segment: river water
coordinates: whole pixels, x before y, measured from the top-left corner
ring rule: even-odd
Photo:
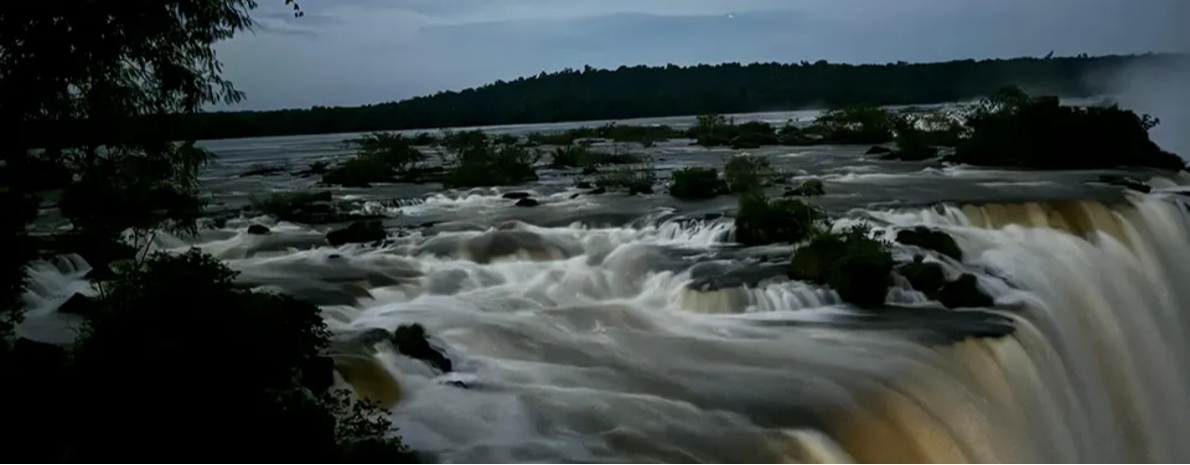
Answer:
[[[732,243],[735,197],[685,203],[664,195],[582,195],[571,172],[543,170],[541,181],[522,186],[456,191],[433,185],[380,186],[369,189],[333,189],[335,198],[384,217],[391,238],[383,247],[325,245],[322,228],[240,216],[193,239],[159,235],[155,247],[176,250],[195,245],[227,262],[247,285],[295,294],[318,303],[336,336],[345,342],[368,330],[420,322],[455,366],[445,375],[382,344],[362,350],[343,349],[336,357],[339,382],[386,404],[408,445],[448,462],[1190,462],[1190,359],[1186,358],[1190,300],[1190,196],[1190,176],[1130,170],[1156,188],[1149,195],[1092,182],[1107,171],[1027,172],[874,160],[862,155],[867,147],[771,148],[748,151],[769,156],[792,180],[821,179],[828,194],[811,200],[839,216],[838,228],[864,220],[888,232],[925,224],[951,233],[964,252],[962,261],[898,244],[893,253],[901,261],[920,253],[943,264],[948,274],[973,273],[997,305],[987,310],[946,311],[900,281],[887,299],[898,307],[875,315],[843,305],[832,291],[783,278],[791,246],[742,248]],[[207,141],[220,159],[203,174],[216,210],[234,210],[262,192],[311,188],[317,179],[290,175],[314,161],[347,157],[342,135]],[[74,291],[86,291],[86,263],[64,256],[34,267],[25,334],[52,340],[69,321],[52,310]],[[664,179],[675,168],[720,164],[733,150],[708,150],[675,140],[644,151]],[[542,205],[516,208],[502,193],[528,191]],[[259,164],[288,167],[278,175],[243,177],[242,173]],[[567,126],[548,125],[495,128],[513,134]],[[778,122],[812,113],[750,115]],[[271,235],[247,235],[251,223],[269,226]],[[681,126],[690,118],[654,120]]]

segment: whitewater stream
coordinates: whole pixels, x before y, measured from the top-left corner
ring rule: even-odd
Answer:
[[[748,151],[767,156],[794,181],[822,179],[828,195],[810,200],[841,218],[836,228],[865,221],[893,237],[898,230],[924,224],[950,233],[964,252],[962,262],[929,251],[894,244],[894,255],[901,263],[919,254],[942,264],[951,278],[971,272],[997,305],[985,310],[951,311],[898,281],[888,296],[889,310],[872,314],[843,305],[833,291],[784,278],[792,246],[743,248],[733,243],[734,197],[683,203],[666,195],[586,194],[572,172],[541,170],[542,180],[523,186],[455,191],[431,184],[332,190],[336,199],[383,218],[390,239],[381,246],[327,246],[323,236],[331,226],[312,227],[240,215],[191,239],[158,235],[156,248],[177,251],[195,245],[227,262],[247,285],[296,295],[319,304],[338,340],[337,377],[342,384],[385,404],[408,445],[448,462],[1190,462],[1190,341],[1190,212],[1190,176],[1124,171],[1155,187],[1148,195],[1093,182],[1106,171],[1018,172],[924,163],[878,161],[862,155],[867,147],[770,148]],[[347,157],[339,135],[206,142],[220,158],[203,176],[216,210],[233,212],[263,192],[312,188],[318,178],[292,175],[313,161]],[[47,340],[59,338],[71,321],[53,310],[75,291],[90,292],[82,277],[90,267],[75,256],[35,265],[24,335]],[[454,365],[449,374],[397,353],[388,343],[352,345],[373,328],[388,329],[419,322]],[[730,150],[708,150],[673,141],[639,152],[649,156],[663,181],[674,168],[720,164]],[[508,192],[528,192],[541,206],[516,207]],[[241,176],[260,164],[286,168],[267,176]],[[493,131],[520,133],[564,126],[501,127]],[[267,236],[246,233],[253,223],[271,228]],[[778,122],[804,114],[757,115]]]

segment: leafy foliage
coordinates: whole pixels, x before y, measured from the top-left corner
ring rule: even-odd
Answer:
[[[327,184],[355,187],[365,187],[373,183],[394,182],[399,175],[407,175],[424,170],[427,155],[414,147],[414,141],[398,134],[378,132],[347,141],[346,144],[357,149],[357,156],[331,169],[323,175],[323,182]]]
[[[734,193],[744,193],[762,187],[773,174],[771,159],[767,157],[750,155],[736,155],[728,158],[724,168],[724,176],[728,190]]]
[[[599,188],[610,190],[621,190],[626,191],[630,194],[650,194],[654,192],[654,186],[658,180],[652,167],[646,167],[636,168],[624,168],[601,172],[594,180],[594,184]]]
[[[454,157],[458,164],[454,168],[452,173],[446,178],[445,183],[448,187],[469,187],[514,185],[538,179],[535,166],[540,161],[540,154],[536,150],[514,145],[498,145],[486,139],[482,141],[471,141],[472,145],[460,147]]]
[[[726,191],[726,185],[715,168],[705,168],[693,167],[674,171],[668,191],[673,197],[684,200],[697,200],[713,198]]]
[[[289,297],[249,292],[234,285],[234,273],[213,258],[195,250],[177,256],[157,254],[138,267],[127,270],[98,301],[101,311],[89,321],[74,350],[75,381],[89,388],[78,393],[77,435],[71,437],[68,460],[100,461],[160,458],[163,451],[184,450],[203,461],[252,460],[338,461],[356,441],[387,441],[390,425],[372,407],[330,390],[330,362],[322,354],[330,337],[316,306]],[[393,441],[390,460],[409,460],[407,448]],[[185,399],[185,415],[161,407]],[[111,418],[120,418],[120,427],[111,427]],[[156,447],[136,447],[148,441]]]
[[[764,245],[782,242],[795,243],[808,239],[819,227],[826,216],[822,210],[798,200],[782,199],[767,199],[761,191],[751,191],[741,195],[735,222],[735,235],[738,243],[750,246]]]
[[[828,286],[835,290],[842,300],[862,308],[875,308],[884,304],[891,281],[891,274],[894,264],[891,254],[883,242],[870,238],[866,228],[853,228],[841,233],[819,233],[807,244],[796,250],[790,264],[790,278]]]
[[[826,111],[821,114],[807,131],[819,137],[822,142],[845,144],[877,144],[893,140],[896,123],[895,117],[885,109],[869,105],[853,105],[845,107]]]
[[[1062,106],[1056,97],[1031,97],[1017,88],[1007,88],[982,101],[966,120],[972,134],[958,148],[950,161],[978,165],[1049,169],[1092,169],[1125,166],[1143,166],[1173,170],[1184,169],[1185,163],[1180,157],[1160,149],[1150,138],[1147,132],[1160,123],[1157,119],[1113,106],[1105,107],[1080,107]]]

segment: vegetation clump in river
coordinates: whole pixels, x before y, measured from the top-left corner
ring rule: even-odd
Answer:
[[[1101,169],[1125,166],[1143,166],[1177,171],[1185,168],[1185,162],[1178,156],[1162,150],[1150,139],[1149,131],[1159,124],[1159,120],[1148,115],[1141,115],[1114,105],[1082,107],[1061,105],[1057,97],[1033,97],[1016,88],[1007,88],[981,101],[965,120],[971,135],[958,145],[956,152],[948,161],[977,165],[1042,169]]]
[[[894,262],[890,252],[882,241],[871,238],[867,228],[855,227],[840,233],[819,233],[807,244],[797,249],[791,260],[789,275],[792,279],[808,281],[833,288],[843,301],[864,308],[876,308],[883,305],[889,289]]]

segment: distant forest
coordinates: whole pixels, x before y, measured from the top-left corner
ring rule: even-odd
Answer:
[[[1105,77],[1133,65],[1159,65],[1188,61],[1185,55],[1146,54],[1094,57],[1090,56],[969,60],[919,64],[901,62],[879,65],[836,64],[825,61],[784,64],[772,63],[650,67],[638,66],[609,70],[586,67],[491,83],[477,88],[443,92],[396,102],[354,107],[326,107],[256,112],[217,112],[201,114],[188,121],[178,139],[209,139],[537,123],[725,113],[737,113],[835,107],[853,104],[901,105],[951,102],[987,95],[1006,85],[1016,85],[1031,91],[1069,97],[1092,97],[1106,93]]]

